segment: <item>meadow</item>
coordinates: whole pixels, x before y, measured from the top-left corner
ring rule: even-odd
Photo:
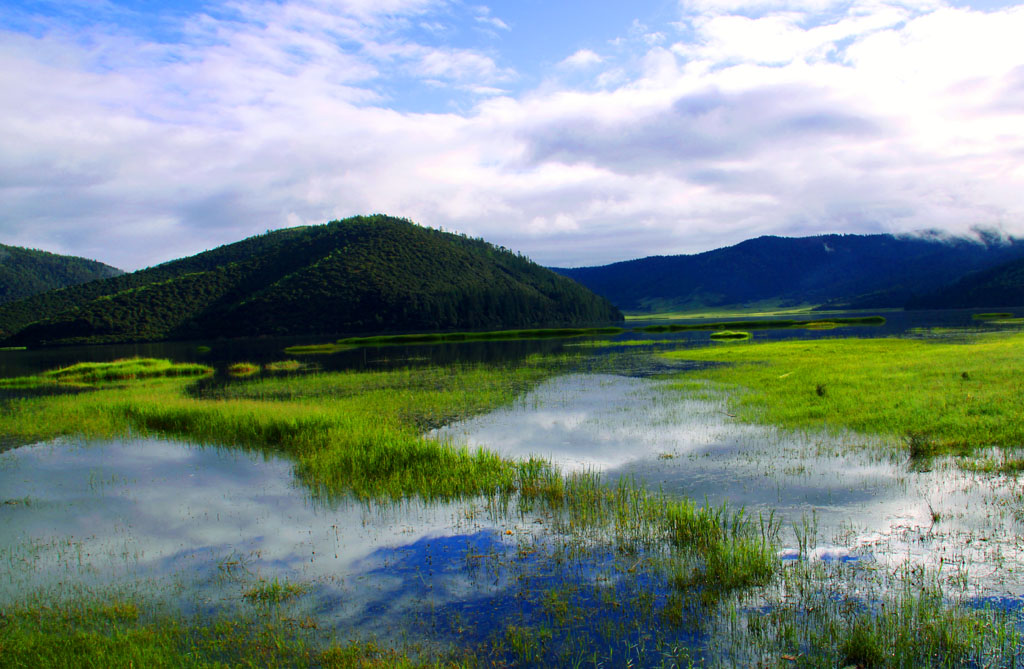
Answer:
[[[508,459],[486,449],[469,449],[423,436],[432,429],[513,404],[539,384],[578,367],[589,346],[577,353],[528,358],[516,364],[425,366],[379,371],[322,372],[294,360],[250,365],[241,376],[151,359],[72,367],[1,382],[13,388],[72,387],[74,394],[33,395],[4,401],[0,433],[15,443],[31,443],[73,434],[98,439],[151,435],[259,452],[293,461],[295,478],[319,504],[394,505],[406,502],[481,504],[491,516],[540,524],[541,532],[522,536],[510,549],[473,553],[469,569],[504,575],[513,586],[497,600],[501,622],[479,623],[477,634],[453,635],[442,647],[345,637],[302,608],[317,584],[262,578],[245,582],[237,610],[215,616],[185,615],[135,592],[123,597],[102,591],[63,597],[44,594],[5,606],[0,627],[3,666],[234,666],[671,666],[760,663],[775,666],[1020,666],[1020,641],[1013,609],[965,605],[965,591],[952,592],[942,576],[908,565],[895,571],[845,568],[808,559],[815,532],[810,522],[791,528],[801,549],[795,561],[780,560],[781,520],[728,505],[701,504],[625,477],[611,483],[595,471],[564,472],[545,458]],[[1021,443],[1019,361],[1024,348],[1022,335],[991,334],[957,340],[833,339],[760,343],[743,340],[658,355],[715,364],[672,375],[671,390],[679,396],[721,396],[736,419],[805,432],[854,432],[883,437],[894,457],[940,458],[953,453],[961,466],[991,477],[1019,471],[1012,449]],[[471,627],[458,612],[448,624]],[[992,445],[1005,449],[997,461],[989,456]]]

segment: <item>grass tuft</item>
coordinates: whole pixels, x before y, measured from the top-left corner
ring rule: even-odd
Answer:
[[[713,332],[709,337],[713,340],[747,340],[751,338],[751,334],[745,331],[727,330]]]
[[[256,375],[261,369],[259,365],[251,362],[237,362],[239,363],[234,363],[227,368],[227,372],[232,376],[241,377]]]

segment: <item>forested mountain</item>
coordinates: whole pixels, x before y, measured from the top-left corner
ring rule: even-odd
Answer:
[[[926,295],[912,299],[907,304],[907,309],[994,307],[1005,307],[1024,306],[1024,259],[1017,259],[989,269],[971,273],[948,285]]]
[[[38,250],[0,244],[0,305],[29,297],[47,291],[121,275],[123,271],[99,262],[73,256],[61,255]]]
[[[884,235],[850,235],[791,238],[764,236],[732,246],[694,255],[656,256],[597,267],[553,270],[578,281],[625,311],[643,312],[714,307],[734,307],[769,303],[782,306],[813,304],[834,308],[866,308],[901,307],[915,296],[926,294],[966,274],[1024,256],[1024,241],[983,235],[980,240]]]
[[[421,227],[408,221],[377,215],[271,232],[192,256],[107,280],[51,292],[0,307],[0,331],[6,332],[6,345],[64,344],[289,334],[340,334],[565,326],[621,320],[622,315],[603,298],[513,252],[478,240]]]

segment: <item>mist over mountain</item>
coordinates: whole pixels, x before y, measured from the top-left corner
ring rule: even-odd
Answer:
[[[0,244],[0,305],[33,296],[47,291],[80,284],[99,279],[109,278],[123,274],[121,270],[97,261],[74,256],[55,254],[44,251]]]
[[[92,343],[267,335],[338,334],[518,328],[578,325],[622,320],[621,313],[602,297],[520,255],[480,240],[426,228],[405,220],[376,215],[270,232],[198,254],[114,278],[50,292],[0,307],[0,329],[9,345]]]
[[[728,247],[691,255],[655,256],[594,267],[551,269],[576,280],[627,312],[649,312],[726,307],[818,305],[827,308],[870,308],[903,307],[908,301],[931,292],[971,272],[984,269],[1024,256],[1024,241],[983,232],[976,238],[953,238],[934,235],[913,236],[836,234],[797,238],[763,236]]]

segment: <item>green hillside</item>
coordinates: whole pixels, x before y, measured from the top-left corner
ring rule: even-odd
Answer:
[[[621,314],[603,298],[513,252],[478,240],[421,227],[407,221],[378,215],[272,232],[131,274],[45,294],[0,307],[0,326],[8,345],[69,344],[266,335],[331,334],[490,329],[577,325],[621,320]]]
[[[6,304],[48,291],[115,276],[122,274],[121,270],[93,260],[71,256],[61,255],[38,250],[0,244],[0,305]]]

